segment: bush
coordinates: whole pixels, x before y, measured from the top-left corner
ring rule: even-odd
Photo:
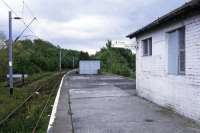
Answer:
[[[135,70],[135,54],[132,53],[131,50],[122,48],[113,48],[109,45],[105,45],[107,46],[106,48],[104,47],[98,52],[95,54],[95,58],[100,59],[102,63],[102,68],[104,72],[112,73],[128,77],[136,77],[134,76]]]
[[[32,74],[42,72],[57,71],[59,67],[59,57],[60,49],[49,42],[39,39],[33,40],[35,41],[27,40],[19,41],[14,44],[13,51],[13,60],[14,58],[13,65],[14,73],[23,73]],[[87,52],[81,52],[73,50],[61,49],[62,51],[62,68],[65,69],[69,69],[73,68],[73,59],[74,57],[75,64],[75,68],[78,67],[78,64],[80,57],[85,58],[89,58],[89,56]],[[0,49],[0,79],[4,79],[8,71],[8,65],[7,48],[3,48],[5,49]]]

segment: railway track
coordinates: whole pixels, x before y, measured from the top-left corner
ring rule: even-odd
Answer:
[[[24,111],[27,106],[31,106],[31,105],[34,100],[36,100],[37,96],[38,95],[46,97],[48,96],[47,100],[42,101],[41,112],[37,113],[39,114],[37,120],[32,123],[32,133],[35,133],[37,131],[40,120],[41,122],[42,116],[43,116],[45,111],[50,105],[50,100],[52,97],[54,93],[57,89],[60,82],[60,80],[63,74],[59,74],[54,76],[53,76],[50,80],[39,86],[34,89],[35,91],[30,95],[20,104],[14,109],[9,113],[8,114],[5,118],[0,121],[0,129],[0,133],[3,132],[3,128],[1,128],[1,127],[5,127],[10,124],[6,124],[11,120],[11,121],[17,117],[17,115],[20,115],[20,113],[24,113]],[[28,108],[27,110],[26,114],[28,112]]]
[[[20,87],[24,86],[28,84],[30,84],[45,77],[50,75],[50,73],[46,73],[44,74],[39,76],[35,78],[30,80],[28,79],[29,80],[25,79],[24,82],[22,80],[18,80],[14,81],[14,86],[16,87]],[[6,88],[8,85],[7,83]]]
[[[16,112],[24,105],[32,98],[35,93],[33,93],[25,99],[24,102],[23,102],[13,110],[2,120],[0,122],[0,126],[4,123],[11,117],[16,113],[14,112]],[[42,88],[38,88],[37,90],[36,88],[36,92],[37,92]]]
[[[55,91],[59,84],[59,82],[57,82],[53,88],[51,92],[48,97],[47,102],[46,100],[45,105],[42,110],[36,123],[35,124],[34,129],[33,127],[32,133],[36,133],[40,120],[41,120],[44,113],[44,112],[49,104],[50,100],[50,99]]]

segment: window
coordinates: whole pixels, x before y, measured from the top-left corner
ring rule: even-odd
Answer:
[[[168,70],[170,74],[184,74],[185,72],[185,28],[183,27],[168,33],[168,64]]]
[[[142,41],[143,47],[143,56],[151,56],[152,54],[152,38],[147,38],[149,39],[146,39]]]

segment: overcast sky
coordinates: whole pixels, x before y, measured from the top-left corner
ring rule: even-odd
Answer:
[[[8,3],[13,10],[20,16],[23,17],[25,22],[28,24],[35,15],[38,18],[39,22],[35,21],[30,28],[35,34],[41,38],[49,41],[64,48],[71,49],[81,50],[86,51],[93,53],[98,50],[105,45],[105,41],[109,39],[114,40],[126,40],[125,36],[129,33],[134,31],[149,23],[155,19],[176,8],[190,0],[24,0],[25,5],[22,0],[3,0]],[[8,22],[8,9],[1,0],[0,1],[0,31],[4,31],[7,36]],[[13,20],[13,33],[16,37],[25,26],[18,20]],[[29,35],[33,34],[28,29],[25,35]]]

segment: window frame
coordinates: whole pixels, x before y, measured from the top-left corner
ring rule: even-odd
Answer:
[[[142,40],[142,54],[145,58],[146,56],[152,56],[152,37],[150,37]],[[145,49],[144,46],[147,48]],[[145,45],[146,45],[146,46]]]
[[[179,51],[178,60],[178,74],[181,75],[185,75],[185,66],[186,62],[185,55],[186,54],[185,49],[185,43],[186,45],[185,36],[185,26],[182,27],[177,29],[178,32],[179,30],[179,50],[178,53]],[[181,55],[182,51],[184,54],[183,53],[184,56],[184,66],[181,66]],[[184,70],[180,70],[183,69],[180,67],[184,67]],[[183,45],[182,49],[181,46],[181,45]],[[180,38],[181,37],[183,37],[183,39]],[[182,31],[183,33],[184,34],[181,33]],[[181,36],[182,35],[184,36]]]
[[[178,41],[178,51],[177,49],[178,55],[177,54],[178,58],[177,64],[178,63],[177,69],[177,73],[173,75],[185,75],[186,68],[185,70],[186,62],[186,57],[185,59],[186,55],[185,57],[186,53],[186,49],[185,51],[186,47],[185,49],[186,42],[185,38],[186,34],[185,30],[185,26],[183,26],[178,28],[177,28],[167,32],[167,34],[170,34],[174,32],[178,32],[178,39],[177,37]],[[182,60],[181,62],[181,55],[182,51],[184,53],[183,55],[184,59],[183,57],[184,61],[184,66],[181,66],[182,62],[181,64]],[[182,48],[181,47],[182,42],[184,44]],[[184,70],[180,70],[183,69],[180,67],[184,67]],[[169,72],[168,70],[168,74],[170,74]],[[169,46],[169,41],[168,44]],[[181,36],[182,35],[184,36]],[[181,38],[182,37],[184,38]]]

